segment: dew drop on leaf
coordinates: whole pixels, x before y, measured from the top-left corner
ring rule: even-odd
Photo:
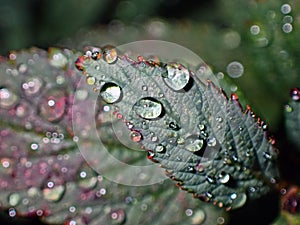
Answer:
[[[159,117],[162,113],[163,110],[162,105],[160,102],[153,98],[142,98],[133,106],[133,110],[142,118],[147,119],[155,119]]]
[[[167,86],[172,89],[172,90],[177,91],[181,90],[188,84],[190,77],[189,71],[180,64],[174,63],[168,63],[166,67],[167,71],[166,74],[163,74],[163,79]]]
[[[164,153],[166,149],[165,146],[161,145],[157,145],[155,148],[155,152],[160,153]]]
[[[0,108],[7,109],[11,108],[13,106],[17,103],[19,97],[10,90],[6,88],[0,88]]]
[[[86,83],[89,85],[94,85],[96,82],[96,78],[92,76],[88,76],[86,79]]]
[[[218,177],[218,181],[223,184],[224,184],[228,183],[230,179],[230,175],[225,172],[220,172],[222,173],[219,173]]]
[[[185,146],[186,149],[191,152],[197,152],[201,150],[204,144],[204,140],[202,139],[200,139],[196,137],[190,137],[192,138],[188,138],[187,143]]]
[[[10,205],[14,207],[15,206],[16,206],[20,203],[21,199],[20,195],[17,193],[13,193],[8,196],[8,201]]]
[[[116,62],[118,58],[118,55],[116,49],[112,46],[105,46],[103,49],[103,57],[104,59],[107,63],[112,64]]]
[[[119,101],[121,99],[122,93],[121,87],[113,83],[107,83],[105,84],[104,84],[100,91],[100,95],[105,102],[110,104]]]
[[[125,210],[121,209],[120,209],[113,211],[111,214],[112,224],[116,224],[120,225],[125,223],[126,221],[126,214]]]
[[[88,166],[85,163],[78,171],[77,180],[78,178],[78,185],[82,188],[86,189],[90,189],[94,188],[97,184],[98,180],[97,176],[93,170]]]
[[[232,209],[236,209],[241,207],[246,203],[247,199],[247,195],[245,193],[241,193],[237,194],[233,193],[235,194],[231,194],[231,196],[230,196],[233,201],[232,205]]]
[[[142,140],[142,136],[140,132],[133,130],[135,131],[131,131],[130,135],[130,139],[134,142],[138,142]]]
[[[41,81],[39,78],[29,78],[26,82],[22,84],[22,88],[24,92],[27,96],[36,95],[34,94],[39,94],[43,85],[42,79]]]
[[[68,61],[67,57],[63,54],[61,50],[57,48],[50,48],[48,54],[49,54],[48,56],[50,61],[49,62],[51,65],[59,69],[66,67]]]

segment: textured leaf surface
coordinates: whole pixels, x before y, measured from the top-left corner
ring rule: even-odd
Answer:
[[[270,185],[274,184],[278,178],[278,172],[276,164],[277,153],[271,142],[266,135],[266,125],[257,118],[249,108],[243,113],[236,95],[232,95],[228,100],[223,92],[210,81],[202,82],[196,73],[188,70],[183,66],[177,63],[164,64],[160,62],[147,61],[140,56],[136,62],[125,55],[116,58],[116,50],[104,49],[102,58],[93,56],[99,49],[90,50],[84,55],[78,58],[76,65],[87,77],[87,82],[100,90],[100,95],[108,103],[114,103],[116,115],[120,115],[131,131],[130,134],[132,141],[140,143],[144,149],[148,151],[148,158],[160,163],[164,167],[171,178],[178,181],[178,185],[203,200],[212,202],[228,209],[240,207],[246,203],[248,199],[256,199],[270,191]],[[108,85],[119,91],[115,92],[108,88]],[[110,94],[113,98],[107,98]],[[94,82],[89,82],[92,78]]]
[[[166,181],[159,184],[143,187],[133,187],[118,184],[105,179],[105,175],[100,175],[94,172],[85,161],[78,150],[78,137],[74,135],[72,120],[82,124],[82,118],[72,118],[72,108],[74,100],[79,99],[89,101],[88,96],[96,93],[89,90],[78,90],[77,85],[82,75],[74,68],[74,62],[78,54],[68,50],[52,49],[45,51],[33,48],[29,51],[13,52],[9,53],[9,59],[1,58],[0,75],[0,165],[0,205],[3,210],[8,210],[10,217],[21,216],[41,218],[45,223],[77,225],[84,224],[195,224],[203,223],[208,224],[215,223],[224,212],[214,210],[207,206],[203,206],[175,188]],[[107,144],[111,153],[125,162],[147,164],[144,153],[130,150],[121,145],[113,135],[113,121],[103,113],[103,102],[98,102],[95,107],[98,113],[94,119],[99,133],[103,142]],[[93,138],[87,138],[87,143],[94,148],[98,148],[97,143]],[[109,170],[119,172],[112,165]],[[106,159],[99,158],[100,163],[105,163]]]

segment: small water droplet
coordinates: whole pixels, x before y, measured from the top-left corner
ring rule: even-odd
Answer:
[[[140,132],[133,130],[132,132],[131,130],[130,137],[133,142],[140,142],[142,140],[142,136]]]
[[[155,152],[160,153],[164,153],[166,149],[166,147],[160,144],[161,145],[157,145],[155,148]]]
[[[37,151],[39,147],[40,146],[36,143],[32,143],[30,147],[33,151]]]
[[[222,117],[216,117],[216,121],[220,123],[224,120],[223,119]]]
[[[133,110],[142,118],[147,119],[155,119],[159,117],[162,113],[163,109],[162,104],[157,100],[153,98],[142,98],[133,106]]]
[[[207,141],[207,145],[211,147],[212,147],[216,146],[217,142],[216,138],[212,137],[210,138],[208,138]]]
[[[17,103],[18,98],[19,97],[10,90],[6,88],[0,88],[0,108],[7,109],[11,108],[13,106]]]
[[[187,141],[187,145],[186,143],[185,148],[189,151],[195,153],[193,152],[197,152],[201,150],[204,145],[204,141],[201,139],[196,138],[195,140],[195,138],[191,138],[191,140]]]
[[[215,180],[212,176],[208,175],[207,174],[206,179],[209,183],[214,184],[215,182]]]
[[[169,128],[171,128],[173,130],[178,131],[180,128],[178,124],[174,122],[170,122],[169,124]]]
[[[78,57],[76,61],[75,60],[75,65],[78,70],[80,71],[84,71],[85,68],[84,63],[87,58],[87,56],[83,55],[79,57]]]
[[[147,91],[148,89],[149,88],[145,85],[143,85],[142,88],[143,91]]]
[[[111,104],[109,103],[114,103],[120,100],[122,96],[122,92],[121,87],[113,83],[107,83],[105,84],[104,84],[100,91],[100,95],[105,102]]]
[[[300,99],[300,90],[297,88],[292,88],[290,91],[290,95],[292,99],[292,100],[297,101],[299,101]]]
[[[94,85],[96,82],[97,81],[95,77],[91,76],[88,76],[86,79],[86,83],[89,85]]]
[[[230,196],[231,201],[232,200],[235,200],[237,198],[237,194],[236,193],[232,193]]]
[[[94,188],[97,184],[98,180],[97,175],[90,167],[85,164],[77,171],[79,171],[77,176],[78,182],[78,184],[81,188],[86,189],[90,189]]]
[[[240,62],[234,61],[230,63],[229,63],[227,67],[227,72],[229,76],[233,78],[237,78],[242,76],[244,72],[244,68],[242,64]]]
[[[166,65],[167,72],[164,76],[163,74],[163,78],[167,86],[171,88],[172,90],[177,91],[182,90],[188,83],[190,79],[190,75],[188,70],[180,64],[174,63],[170,63]]]
[[[50,61],[49,63],[53,66],[60,69],[61,68],[65,68],[68,63],[68,61],[67,57],[63,54],[61,50],[57,48],[50,48],[49,51],[49,57]]]
[[[260,32],[260,27],[257,25],[253,25],[250,27],[250,31],[252,35],[258,35]]]
[[[15,217],[17,214],[16,210],[14,208],[10,208],[8,213],[10,217]]]
[[[90,57],[94,60],[99,60],[101,58],[102,54],[102,50],[100,48],[96,47],[92,47],[91,50],[87,51],[85,55],[89,56]]]
[[[293,28],[292,24],[288,23],[286,23],[282,25],[282,30],[284,33],[288,33],[292,32]]]
[[[192,217],[191,218],[191,225],[198,225],[203,224],[203,223],[205,220],[206,216],[205,212],[201,209],[196,209],[198,210],[195,210]]]
[[[110,64],[112,64],[116,62],[118,58],[117,49],[116,51],[115,47],[111,46],[105,46],[103,49],[103,57],[106,62]]]
[[[111,213],[111,217],[113,224],[124,224],[126,220],[126,215],[125,210],[121,209],[117,209],[119,210],[116,210]]]
[[[236,101],[239,99],[237,94],[233,93],[231,95],[231,100]]]
[[[186,209],[185,214],[188,216],[192,216],[193,214],[193,210],[191,209]]]
[[[218,177],[218,181],[223,184],[224,184],[228,183],[230,179],[230,175],[226,173],[223,171],[220,173],[219,173]]]
[[[264,152],[263,155],[265,159],[270,160],[272,159],[272,157],[270,153],[266,152]]]

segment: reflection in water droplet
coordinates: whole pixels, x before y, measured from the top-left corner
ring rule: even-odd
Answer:
[[[112,64],[116,62],[118,58],[118,55],[116,49],[112,46],[105,46],[103,52],[103,57],[106,62],[110,64]]]
[[[16,210],[14,208],[10,208],[8,213],[10,217],[15,217],[17,214]]]
[[[258,35],[260,32],[260,27],[257,25],[253,25],[250,27],[250,31],[252,35]]]
[[[138,142],[142,140],[142,136],[139,132],[134,130],[135,131],[131,131],[130,136],[131,140],[134,142]]]
[[[174,63],[169,63],[166,68],[167,68],[167,73],[163,75],[163,78],[167,86],[174,90],[174,91],[178,91],[181,90],[188,84],[190,77],[189,71],[180,64]]]
[[[229,76],[233,78],[237,78],[242,76],[244,72],[244,68],[242,64],[240,62],[234,61],[230,63],[229,63],[227,67],[227,72]]]
[[[157,145],[155,148],[155,152],[160,153],[164,153],[166,149],[166,147],[162,145]]]
[[[173,130],[178,131],[180,128],[178,124],[174,122],[170,122],[169,124],[169,128],[171,128]]]
[[[8,109],[15,105],[18,99],[18,96],[8,89],[6,88],[0,88],[0,108],[7,109]]]
[[[61,185],[55,186],[53,182],[49,182],[48,184],[48,188],[44,188],[43,191],[43,197],[48,201],[56,202],[60,200],[63,196],[65,192],[65,186]]]
[[[86,83],[89,85],[94,85],[96,82],[96,78],[92,76],[88,76],[86,79]]]
[[[42,79],[41,81],[39,78],[31,78],[26,81],[26,82],[22,84],[22,88],[23,88],[25,94],[29,96],[32,95],[39,93],[43,85]]]
[[[108,103],[114,103],[120,100],[120,99],[122,95],[121,87],[113,83],[108,83],[104,84],[100,91],[100,95],[105,102]]]
[[[292,32],[293,28],[292,24],[288,23],[286,23],[282,25],[282,30],[284,33],[288,33]]]
[[[142,98],[133,106],[133,110],[142,118],[147,119],[154,119],[160,116],[162,112],[162,105],[160,102],[153,98]]]
[[[67,65],[68,61],[67,57],[62,53],[60,49],[56,48],[50,48],[49,51],[49,57],[50,61],[49,63],[53,66],[59,69],[62,68],[63,68]]]

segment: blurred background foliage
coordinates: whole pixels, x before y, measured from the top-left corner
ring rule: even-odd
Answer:
[[[296,0],[213,0],[209,1],[185,0],[86,0],[25,0],[0,0],[0,54],[5,55],[11,50],[17,50],[37,46],[45,49],[51,46],[59,46],[82,50],[85,45],[101,45],[108,44],[119,45],[137,40],[156,39],[174,42],[189,48],[200,56],[212,69],[216,76],[223,77],[230,83],[227,88],[227,92],[236,92],[243,96],[244,102],[251,105],[254,111],[268,123],[271,131],[284,146],[284,137],[282,139],[283,107],[289,100],[289,90],[295,86],[299,86],[299,69],[300,45],[298,39],[300,35],[300,2]],[[235,79],[228,69],[228,65],[236,60],[242,64],[243,73]]]
[[[101,45],[108,43],[118,45],[138,40],[151,39],[157,39],[175,42],[189,48],[203,58],[212,68],[215,73],[222,72],[227,76],[226,69],[229,63],[233,61],[238,61],[244,66],[244,72],[242,76],[236,79],[232,79],[235,85],[231,85],[231,91],[241,90],[258,115],[268,122],[272,131],[277,132],[280,128],[282,106],[288,99],[289,89],[297,83],[299,48],[297,38],[300,18],[297,14],[300,5],[298,1],[258,0],[243,1],[239,0],[200,1],[194,0],[177,0],[173,1],[163,0],[111,0],[66,0],[62,1],[30,0],[26,1],[18,0],[1,0],[0,11],[0,48],[1,54],[5,54],[10,50],[36,46],[44,48],[60,45],[81,50],[86,45]],[[287,9],[283,8],[288,3]]]

